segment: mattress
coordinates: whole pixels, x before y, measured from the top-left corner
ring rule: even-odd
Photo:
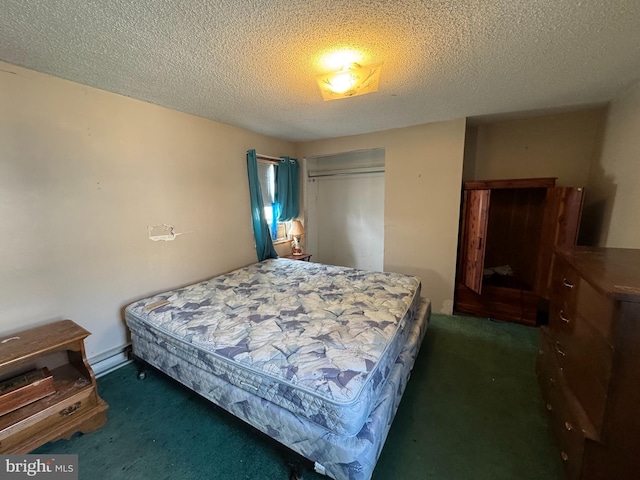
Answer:
[[[411,324],[405,346],[394,363],[379,395],[374,402],[373,407],[362,428],[356,435],[348,436],[332,433],[314,423],[264,399],[246,390],[234,386],[210,373],[196,369],[188,362],[173,353],[168,344],[158,340],[149,340],[133,335],[133,346],[135,355],[156,367],[192,390],[286,446],[314,462],[317,471],[337,480],[370,480],[405,389],[427,328],[430,315],[430,303],[422,298],[416,320]]]
[[[126,321],[134,336],[155,343],[203,372],[211,373],[226,382],[283,408],[335,434],[350,436],[360,432],[377,399],[416,318],[420,301],[420,283],[417,278],[401,274],[376,272],[284,259],[270,259],[212,279],[145,299],[128,306],[125,311]]]

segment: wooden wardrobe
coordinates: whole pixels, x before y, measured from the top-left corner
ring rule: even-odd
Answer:
[[[532,325],[539,323],[547,304],[552,258],[552,249],[556,246],[572,246],[576,244],[583,198],[583,188],[555,187],[555,178],[524,179],[468,181],[464,183],[462,202],[454,312],[480,316]]]

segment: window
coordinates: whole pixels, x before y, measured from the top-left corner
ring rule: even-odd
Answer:
[[[257,164],[264,206],[265,217],[270,228],[272,241],[282,241],[286,240],[286,222],[276,222],[274,216],[274,210],[276,183],[275,178],[277,165],[273,163],[261,160],[258,160]]]

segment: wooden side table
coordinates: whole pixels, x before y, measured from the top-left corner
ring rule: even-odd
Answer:
[[[309,262],[311,257],[312,257],[312,254],[304,253],[303,254],[297,255],[289,255],[281,257],[284,258],[295,260],[305,261]]]
[[[69,438],[76,432],[88,433],[102,426],[106,421],[105,410],[109,407],[98,395],[94,373],[86,359],[84,340],[90,333],[70,320],[63,320],[0,338],[0,379],[8,379],[36,369],[47,368],[53,377],[54,393],[0,416],[0,454],[25,454],[45,443],[62,438]]]

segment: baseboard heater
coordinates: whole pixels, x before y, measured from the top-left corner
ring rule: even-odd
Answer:
[[[89,359],[88,360],[97,378],[107,374],[123,366],[132,362],[131,355],[131,344],[130,342],[126,344],[109,350]]]

